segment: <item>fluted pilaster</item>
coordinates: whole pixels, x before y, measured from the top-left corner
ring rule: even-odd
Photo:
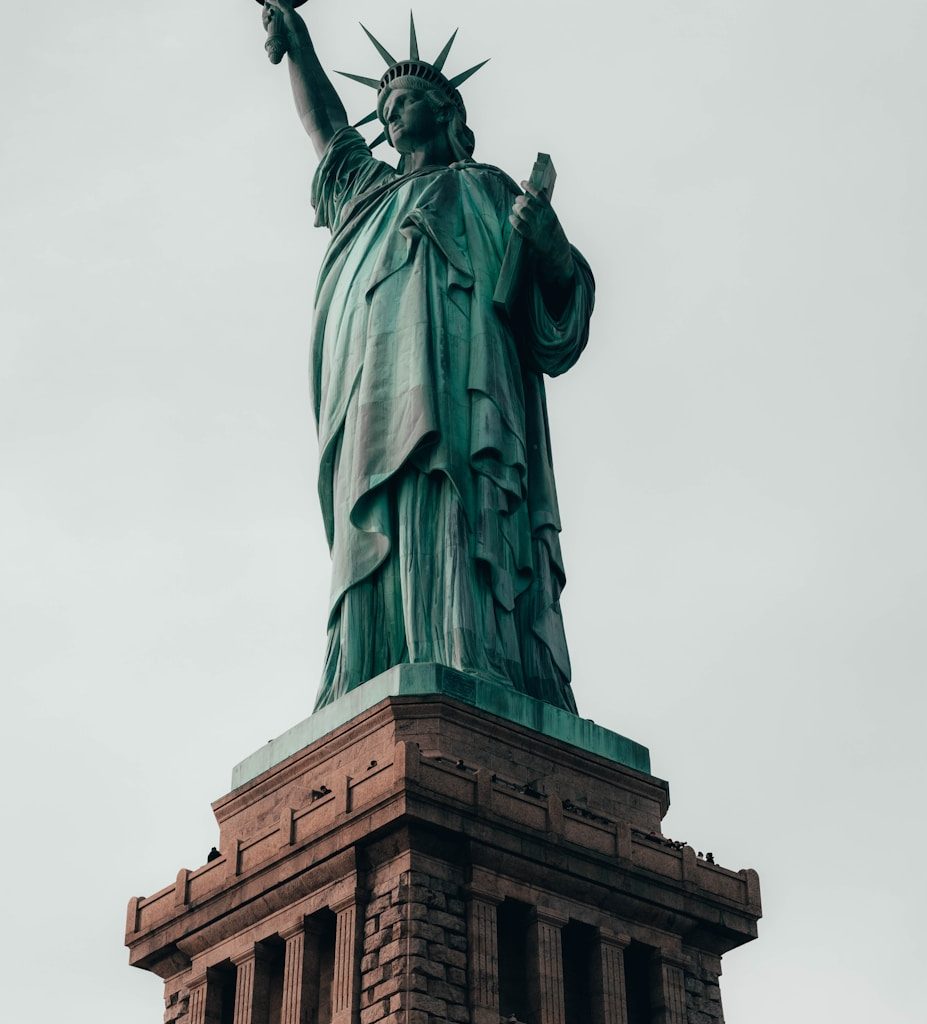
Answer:
[[[592,966],[593,988],[592,996],[593,1024],[627,1024],[627,1013],[624,968],[624,950],[629,941],[628,937],[617,935],[600,930],[597,937],[594,962]]]
[[[687,1017],[686,1008],[684,972],[682,966],[671,958],[657,953],[655,959],[654,970],[655,1024],[686,1024]]]
[[[313,926],[302,923],[282,934],[285,944],[283,990],[281,1013],[281,1024],[310,1024],[312,1011],[318,1001],[318,932]]]
[[[189,987],[189,999],[188,1010],[185,1024],[220,1024],[221,1018],[221,992],[219,982],[214,972],[210,970],[193,981]]]
[[[253,947],[250,951],[232,960],[237,967],[233,1024],[269,1024],[269,981],[266,958],[258,947]]]
[[[528,931],[529,981],[529,1024],[565,1024],[564,984],[561,931],[565,921],[561,918],[539,908],[533,912]]]
[[[500,1013],[497,917],[498,897],[471,890],[468,909],[468,943],[470,956],[469,969],[469,989],[473,1024],[498,1024]]]
[[[335,945],[332,993],[332,1024],[355,1024],[359,1005],[361,937],[360,930],[362,919],[358,909],[357,893],[332,908],[336,915]]]

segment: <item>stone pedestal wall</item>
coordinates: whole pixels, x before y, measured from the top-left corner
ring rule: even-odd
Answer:
[[[469,1022],[467,991],[468,946],[464,879],[459,869],[430,857],[410,852],[373,869],[369,877],[369,901],[366,905],[361,980],[360,1024],[407,1021],[411,1024],[425,1024],[432,1019],[462,1023]]]
[[[690,968],[686,971],[685,980],[687,1024],[723,1024],[724,1020],[719,982],[721,971],[720,958],[696,952],[692,957]]]
[[[129,901],[126,938],[132,963],[165,980],[165,1024],[498,1024],[512,1015],[528,1024],[714,1024],[723,1021],[718,980],[722,953],[755,937],[760,908],[757,873],[724,869],[659,833],[659,822],[668,804],[667,786],[651,776],[441,697],[388,699],[216,802],[221,855],[199,868],[179,870],[174,882],[150,896]]]

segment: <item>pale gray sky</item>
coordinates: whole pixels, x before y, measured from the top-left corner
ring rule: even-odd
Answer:
[[[672,784],[666,833],[713,852],[722,865],[759,869],[766,911],[759,941],[727,956],[722,987],[728,1024],[922,1022],[923,820],[927,559],[925,364],[927,243],[926,6],[921,0],[572,0],[428,2],[417,9],[422,53],[430,57],[460,23],[451,71],[494,58],[464,89],[480,158],[525,177],[538,150],[550,151],[559,170],[556,204],[568,233],[593,264],[600,290],[590,346],[576,368],[549,388],[569,584],[563,601],[581,713],[650,746],[654,771]],[[309,712],[321,665],[328,564],[314,488],[316,452],[307,387],[308,323],[325,234],[313,229],[307,191],[315,160],[294,116],[285,71],[266,62],[258,5],[250,1],[70,3],[16,6],[0,39],[0,575],[6,708],[0,723],[5,793],[3,981],[5,1019],[113,1024],[160,1019],[160,981],[127,967],[122,935],[126,900],[169,884],[180,866],[197,867],[218,835],[208,804],[226,791],[233,764]],[[399,49],[406,39],[408,2],[311,0],[307,10],[325,66],[372,74],[380,65],[356,20]],[[344,82],[349,113],[366,114],[372,93]]]

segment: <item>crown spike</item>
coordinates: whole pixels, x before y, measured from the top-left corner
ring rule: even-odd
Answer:
[[[437,71],[441,72],[448,55],[458,33],[459,29],[455,29],[454,32],[442,50],[432,63],[432,65]]]
[[[389,68],[399,62],[390,54],[364,25],[360,23],[363,30],[386,63]]]
[[[383,131],[370,143],[368,147],[371,151],[387,139],[386,131]]]
[[[450,85],[455,88],[457,87],[467,80],[488,62],[489,58],[450,79]]]
[[[416,29],[414,19],[414,13],[410,10],[410,59],[416,61],[420,59]]]
[[[358,128],[378,119],[378,112],[374,110],[354,124],[352,127]]]
[[[379,80],[341,71],[334,72],[352,80],[360,83],[378,91],[380,83]]]

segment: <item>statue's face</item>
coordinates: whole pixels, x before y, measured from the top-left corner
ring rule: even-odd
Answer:
[[[435,138],[445,127],[445,122],[427,99],[424,90],[397,89],[390,92],[383,109],[383,115],[392,145],[402,154],[410,153]]]

